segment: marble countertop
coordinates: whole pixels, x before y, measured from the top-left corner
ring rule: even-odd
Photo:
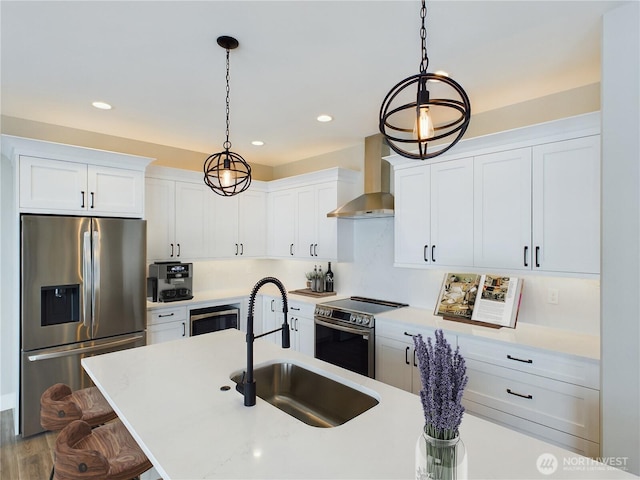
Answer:
[[[255,406],[250,408],[243,406],[243,398],[234,388],[224,391],[220,387],[233,385],[229,375],[245,368],[245,334],[232,329],[219,332],[82,359],[83,366],[165,480],[255,478],[414,479],[414,447],[424,422],[419,400],[417,396],[291,350],[285,350],[263,339],[255,342],[255,365],[281,360],[294,362],[372,394],[381,401],[378,405],[339,427],[325,429],[308,426],[258,398]],[[488,422],[465,413],[460,433],[468,451],[469,479],[493,478],[516,479],[549,478],[539,472],[536,465],[541,455],[553,456],[558,462],[553,478],[637,478],[563,449]]]

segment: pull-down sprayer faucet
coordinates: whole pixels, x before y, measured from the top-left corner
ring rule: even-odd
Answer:
[[[282,348],[290,348],[290,333],[287,318],[288,306],[287,301],[286,290],[281,281],[273,277],[265,277],[257,282],[250,295],[248,310],[247,329],[246,339],[247,345],[247,368],[242,383],[237,385],[237,389],[244,394],[244,406],[253,406],[256,402],[256,383],[254,378],[253,357],[253,343],[255,339],[282,330]],[[284,321],[282,327],[256,336],[254,336],[254,305],[256,296],[259,289],[267,283],[272,283],[276,285],[280,291],[283,304]]]

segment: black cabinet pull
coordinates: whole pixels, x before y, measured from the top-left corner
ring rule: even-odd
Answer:
[[[506,390],[508,394],[509,394],[523,398],[528,399],[533,399],[533,396],[530,394],[526,395],[515,392],[508,388]]]
[[[528,246],[524,246],[524,266],[527,267],[528,267],[528,260],[527,262],[528,256]]]
[[[85,208],[85,191],[81,191],[81,208]]]
[[[235,255],[237,256],[239,251],[238,244],[237,242],[235,245]]]
[[[317,251],[318,244],[314,244],[314,256],[318,257],[316,256],[318,256]]]
[[[240,251],[240,252],[241,257],[244,253],[244,247],[242,242],[240,245],[241,250]]]
[[[171,314],[159,314],[158,317],[160,318],[174,316],[174,313],[169,313]]]
[[[90,208],[93,209],[94,207],[94,192],[90,192],[91,200]]]
[[[417,335],[409,333],[405,331],[404,334],[405,336],[416,337]]]
[[[423,252],[423,258],[425,262],[427,262],[429,261],[427,255],[428,245],[424,245]]]
[[[533,362],[533,360],[532,359],[528,359],[526,360],[511,356],[512,355],[507,354],[507,357],[508,359],[524,363],[532,364]]]
[[[436,246],[434,245],[432,245],[431,250],[431,258],[432,262],[436,262],[434,255],[434,251]]]
[[[181,253],[181,246],[178,242],[177,244],[177,257],[180,257]]]
[[[174,244],[172,243],[170,244],[171,250],[170,258],[171,257],[175,256],[174,255]]]
[[[416,368],[418,366],[416,358],[416,351],[414,348],[413,355],[413,364]]]
[[[408,353],[410,348],[408,345],[405,350],[405,363],[408,365],[410,365],[408,358]]]
[[[539,256],[540,248],[541,247],[537,246],[535,248],[535,265],[538,269],[540,267],[539,260]]]
[[[309,247],[309,255],[312,256],[313,256],[313,244],[310,244]]]
[[[290,255],[293,256],[294,254],[293,250],[294,246],[293,242],[291,245],[290,243]]]
[[[300,308],[296,307],[292,307],[294,306],[290,307],[291,310],[300,311]]]
[[[186,326],[185,322],[182,322],[183,332],[182,336],[185,337],[186,335]]]

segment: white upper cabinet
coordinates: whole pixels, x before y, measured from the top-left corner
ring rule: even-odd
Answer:
[[[532,195],[531,172],[531,148],[525,148],[474,157],[474,265],[482,267],[513,269],[531,269],[531,209]]]
[[[145,183],[145,217],[147,221],[147,259],[153,261],[171,259],[177,253],[175,245],[175,181],[148,177]]]
[[[175,229],[173,258],[188,260],[208,257],[208,227],[210,219],[210,210],[208,202],[208,197],[213,194],[205,184],[201,183],[175,182]]]
[[[132,170],[26,156],[20,155],[20,208],[26,211],[51,211],[92,215],[112,215],[141,217],[143,213],[143,194],[144,176],[142,171]]]
[[[466,158],[457,160],[429,165],[421,165],[397,171],[395,177],[395,263],[399,266],[448,266],[469,265],[473,264],[473,158]]]
[[[269,194],[269,222],[268,226],[269,246],[269,255],[273,257],[290,258],[303,258],[315,260],[348,260],[352,255],[352,246],[353,230],[350,221],[326,217],[328,213],[356,196],[356,182],[360,176],[357,172],[341,169],[330,169],[325,171],[274,181]]]
[[[395,191],[395,266],[459,266],[591,275],[599,273],[600,255],[600,150],[599,119],[595,113],[583,116],[557,121],[461,142],[456,154],[442,156],[443,161],[429,165],[418,165],[398,157],[389,158],[394,167]]]
[[[213,250],[212,256],[221,258],[242,257],[262,257],[266,255],[267,247],[266,231],[267,211],[267,205],[266,192],[256,191],[250,189],[236,196],[228,197],[213,195],[214,214],[211,219],[212,243]]]
[[[143,157],[17,137],[2,135],[2,152],[15,165],[16,183],[19,187],[18,204],[20,212],[52,214],[110,216],[141,218],[144,213],[144,170],[153,159]]]
[[[558,272],[599,273],[600,265],[600,135],[590,136],[533,147],[533,266],[535,270]]]

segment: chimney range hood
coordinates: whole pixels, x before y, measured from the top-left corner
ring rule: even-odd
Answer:
[[[365,138],[364,179],[364,194],[328,213],[327,217],[354,219],[389,217],[394,215],[394,197],[389,193],[390,187],[390,166],[388,162],[382,160],[383,156],[389,155],[390,151],[381,134],[377,134]]]

